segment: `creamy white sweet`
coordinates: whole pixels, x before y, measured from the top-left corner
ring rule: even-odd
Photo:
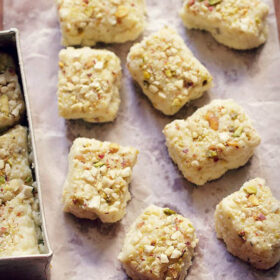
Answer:
[[[28,154],[28,150],[27,129],[20,125],[18,125],[13,128],[9,130],[0,137],[0,183],[9,181],[13,179],[21,179],[25,184],[30,185],[32,184],[32,175],[29,162]]]
[[[70,47],[60,51],[59,58],[59,68],[58,97],[58,104],[59,114],[66,119],[83,119],[88,122],[107,122],[112,121],[116,118],[120,103],[119,91],[121,80],[121,67],[119,58],[112,52],[105,50],[95,50],[88,47],[77,49]]]
[[[43,243],[42,235],[40,227],[41,222],[39,209],[38,200],[33,193],[34,187],[25,185],[22,180],[14,179],[6,183],[0,182],[0,257],[18,256],[39,254],[44,250],[43,245],[38,243]]]
[[[183,174],[185,178],[197,185],[202,185],[211,180],[221,177],[227,170],[237,168],[246,164],[253,154],[255,149],[260,144],[260,138],[252,125],[251,121],[243,110],[238,104],[231,100],[214,100],[209,104],[199,109],[191,116],[185,120],[176,120],[165,126],[163,132],[166,137],[166,144],[171,157]]]
[[[167,115],[172,115],[179,111],[185,104],[191,100],[199,98],[207,90],[212,87],[212,77],[205,67],[196,59],[186,45],[181,37],[177,34],[175,30],[169,27],[166,27],[146,38],[140,43],[135,44],[130,50],[127,59],[127,66],[132,76],[142,88],[143,92],[151,101],[155,108]]]
[[[145,0],[57,0],[57,4],[63,39],[62,43],[66,46],[80,45],[83,46],[94,46],[97,42],[112,43],[122,43],[127,41],[134,40],[142,33],[145,25]]]
[[[198,242],[195,234],[195,230],[192,224],[189,220],[170,209],[157,207],[158,206],[151,205],[139,216],[131,226],[125,238],[122,250],[119,255],[119,259],[122,263],[124,268],[129,276],[134,280],[142,279],[149,280],[167,280],[184,279],[188,269],[191,265],[194,254],[194,250]]]
[[[274,198],[270,190],[266,185],[265,180],[260,178],[256,178],[245,183],[240,190],[226,197],[217,205],[215,215],[215,224],[217,237],[225,242],[227,248],[230,253],[251,264],[258,269],[268,269],[274,266],[280,259],[280,202]]]
[[[99,217],[102,222],[111,223],[116,222],[122,218],[126,212],[126,206],[131,197],[128,188],[132,175],[132,169],[136,162],[138,152],[135,148],[129,147],[124,147],[114,143],[107,142],[103,142],[93,139],[81,138],[77,138],[72,145],[69,155],[69,171],[64,186],[63,197],[64,211],[69,212],[80,218],[85,218],[93,220]]]
[[[185,0],[180,14],[185,26],[190,29],[199,29],[209,31],[217,41],[231,48],[242,50],[251,49],[259,46],[265,42],[267,38],[267,27],[266,20],[269,10],[267,5],[258,0],[207,0],[203,1],[197,0]]]
[[[16,72],[16,68],[12,57],[5,53],[0,53],[0,129],[5,128],[12,126],[18,122],[22,116],[25,110],[25,107],[21,90]]]

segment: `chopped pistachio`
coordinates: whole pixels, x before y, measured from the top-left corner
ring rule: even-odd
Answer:
[[[233,120],[237,119],[238,115],[236,112],[231,112],[230,115],[231,119]]]
[[[31,183],[33,180],[32,176],[30,176],[26,178],[25,181],[26,184]]]
[[[170,69],[166,69],[165,72],[166,76],[168,77],[172,77],[172,73]]]
[[[97,167],[101,167],[106,164],[104,163],[100,161],[101,162],[98,162],[94,163],[94,167],[99,168]]]
[[[207,153],[207,157],[212,158],[217,156],[217,152],[213,150],[208,150]]]
[[[218,4],[223,0],[208,0],[209,5],[213,6]]]
[[[168,216],[175,214],[177,214],[175,211],[168,208],[164,209],[164,214]]]
[[[235,131],[234,130],[233,137],[240,137],[243,131],[243,127],[239,126]]]
[[[151,76],[151,75],[148,71],[144,71],[143,74],[145,80],[149,80]]]
[[[257,193],[257,189],[256,186],[250,185],[247,186],[242,189],[247,192],[249,194],[256,194]]]
[[[176,97],[172,103],[172,106],[180,106],[181,104],[180,100],[177,98]]]
[[[0,185],[4,184],[6,181],[4,176],[0,176]]]

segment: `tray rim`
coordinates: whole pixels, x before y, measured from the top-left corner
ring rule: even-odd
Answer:
[[[41,190],[41,186],[39,174],[38,162],[36,144],[34,135],[32,118],[30,104],[27,87],[26,79],[24,71],[23,61],[21,53],[20,39],[19,30],[16,28],[11,28],[7,30],[0,31],[0,37],[9,35],[15,38],[15,45],[18,58],[18,65],[21,78],[22,87],[24,99],[25,100],[26,112],[29,133],[30,135],[32,148],[34,165],[34,169],[36,180],[38,192],[39,205],[40,209],[40,214],[42,223],[41,225],[43,237],[47,251],[47,253],[38,254],[30,255],[12,256],[0,257],[0,263],[4,261],[13,261],[25,259],[25,260],[40,259],[47,259],[50,261],[53,255],[53,252],[51,248],[48,236],[45,216]]]

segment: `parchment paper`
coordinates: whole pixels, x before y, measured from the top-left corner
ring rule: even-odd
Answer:
[[[21,40],[38,152],[44,205],[48,231],[54,254],[50,275],[52,280],[86,280],[90,279],[107,280],[122,280],[127,278],[117,259],[125,233],[134,219],[151,203],[172,208],[191,219],[195,226],[200,240],[194,262],[187,279],[206,280],[222,279],[227,280],[280,279],[280,265],[266,272],[258,271],[229,254],[222,242],[216,239],[213,218],[215,206],[222,198],[239,189],[246,180],[259,176],[264,177],[276,197],[280,199],[279,179],[280,155],[279,149],[280,129],[280,55],[276,32],[276,25],[272,1],[267,1],[270,6],[268,43],[256,50],[245,52],[234,51],[219,44],[207,33],[198,31],[186,31],[178,15],[182,0],[147,0],[148,10],[148,24],[145,32],[145,36],[167,24],[173,25],[182,36],[197,58],[206,65],[214,77],[215,87],[200,99],[185,107],[175,117],[167,117],[155,110],[136,84],[134,84],[125,66],[126,56],[132,43],[100,46],[114,51],[122,60],[124,77],[121,93],[122,102],[117,120],[113,123],[100,125],[88,124],[82,121],[66,121],[58,116],[56,92],[57,87],[58,53],[61,48],[61,38],[54,0],[6,0],[4,7],[5,28],[16,27],[21,31]],[[184,118],[192,113],[199,107],[207,103],[214,98],[232,98],[244,107],[253,120],[256,128],[262,138],[262,142],[251,161],[244,167],[228,172],[221,178],[198,188],[186,181],[168,156],[162,131],[164,125],[177,118]],[[132,199],[127,208],[127,214],[122,221],[113,225],[107,225],[97,221],[90,221],[78,219],[71,215],[63,213],[61,200],[62,188],[66,176],[68,163],[67,156],[72,141],[79,136],[90,137],[117,142],[123,145],[133,145],[140,150],[138,162],[134,169],[131,187]]]

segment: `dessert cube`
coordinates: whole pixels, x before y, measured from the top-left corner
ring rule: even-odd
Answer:
[[[258,0],[241,0],[237,1],[233,0],[210,0],[206,1],[192,0],[185,0],[180,14],[185,26],[190,29],[199,29],[209,31],[217,41],[229,47],[236,49],[243,50],[255,48],[259,46],[265,42],[267,38],[267,27],[266,20],[269,10],[267,5]]]
[[[21,179],[27,185],[31,185],[33,181],[29,160],[28,149],[28,144],[27,129],[22,126],[18,125],[13,128],[9,130],[4,134],[0,138],[0,184],[3,184],[13,179]]]
[[[57,0],[57,4],[63,39],[62,43],[66,46],[80,45],[85,46],[94,46],[97,42],[112,43],[122,43],[127,41],[134,40],[142,33],[145,25],[145,0]]]
[[[143,279],[147,280],[151,279],[156,280],[161,280],[184,279],[188,269],[191,266],[195,248],[198,242],[195,233],[195,229],[189,220],[170,209],[157,207],[158,206],[151,205],[137,218],[130,228],[125,238],[122,250],[119,255],[119,259],[122,263],[124,268],[129,276],[134,280]]]
[[[141,87],[144,93],[150,100],[155,108],[167,115],[172,115],[176,113],[189,101],[201,97],[204,91],[208,90],[212,85],[212,77],[205,67],[196,59],[186,45],[181,37],[177,34],[175,30],[169,27],[166,27],[146,38],[140,43],[135,44],[130,50],[127,60],[127,66],[132,76]]]
[[[29,255],[40,254],[40,248],[39,241],[42,237],[41,234],[40,225],[41,221],[40,218],[38,202],[33,193],[33,187],[24,185],[23,180],[14,179],[6,183],[0,182],[0,253],[0,257],[5,257]]]
[[[25,106],[18,79],[14,62],[11,56],[5,53],[0,53],[0,129],[6,128],[12,126],[18,122],[22,116],[25,110]]]
[[[250,120],[244,111],[238,104],[231,100],[214,100],[209,104],[199,109],[191,116],[185,120],[176,120],[165,126],[163,132],[166,137],[166,144],[171,157],[183,174],[186,179],[195,184],[202,185],[208,181],[216,179],[222,176],[227,170],[237,168],[246,164],[254,152],[254,149],[260,144],[260,138],[252,125]]]
[[[93,139],[81,138],[77,138],[72,145],[69,157],[69,171],[64,186],[63,199],[65,212],[69,212],[80,218],[85,218],[93,220],[99,217],[102,222],[109,223],[117,222],[125,215],[127,202],[130,200],[130,194],[128,189],[128,185],[131,181],[132,169],[136,162],[138,152],[135,148],[129,147],[124,147],[114,143],[107,142],[103,142]]]
[[[215,224],[217,237],[225,242],[228,251],[232,254],[249,263],[259,269],[268,269],[274,266],[280,259],[280,202],[273,197],[269,187],[267,187],[264,179],[256,178],[245,183],[240,190],[226,197],[217,205],[215,213]]]
[[[59,57],[60,59],[59,63],[60,69],[59,73],[58,94],[58,102],[59,114],[66,119],[83,119],[88,122],[106,122],[113,121],[116,117],[119,107],[120,102],[119,91],[121,80],[121,67],[119,58],[112,52],[105,50],[95,50],[87,47],[76,49],[70,47],[60,51]]]

